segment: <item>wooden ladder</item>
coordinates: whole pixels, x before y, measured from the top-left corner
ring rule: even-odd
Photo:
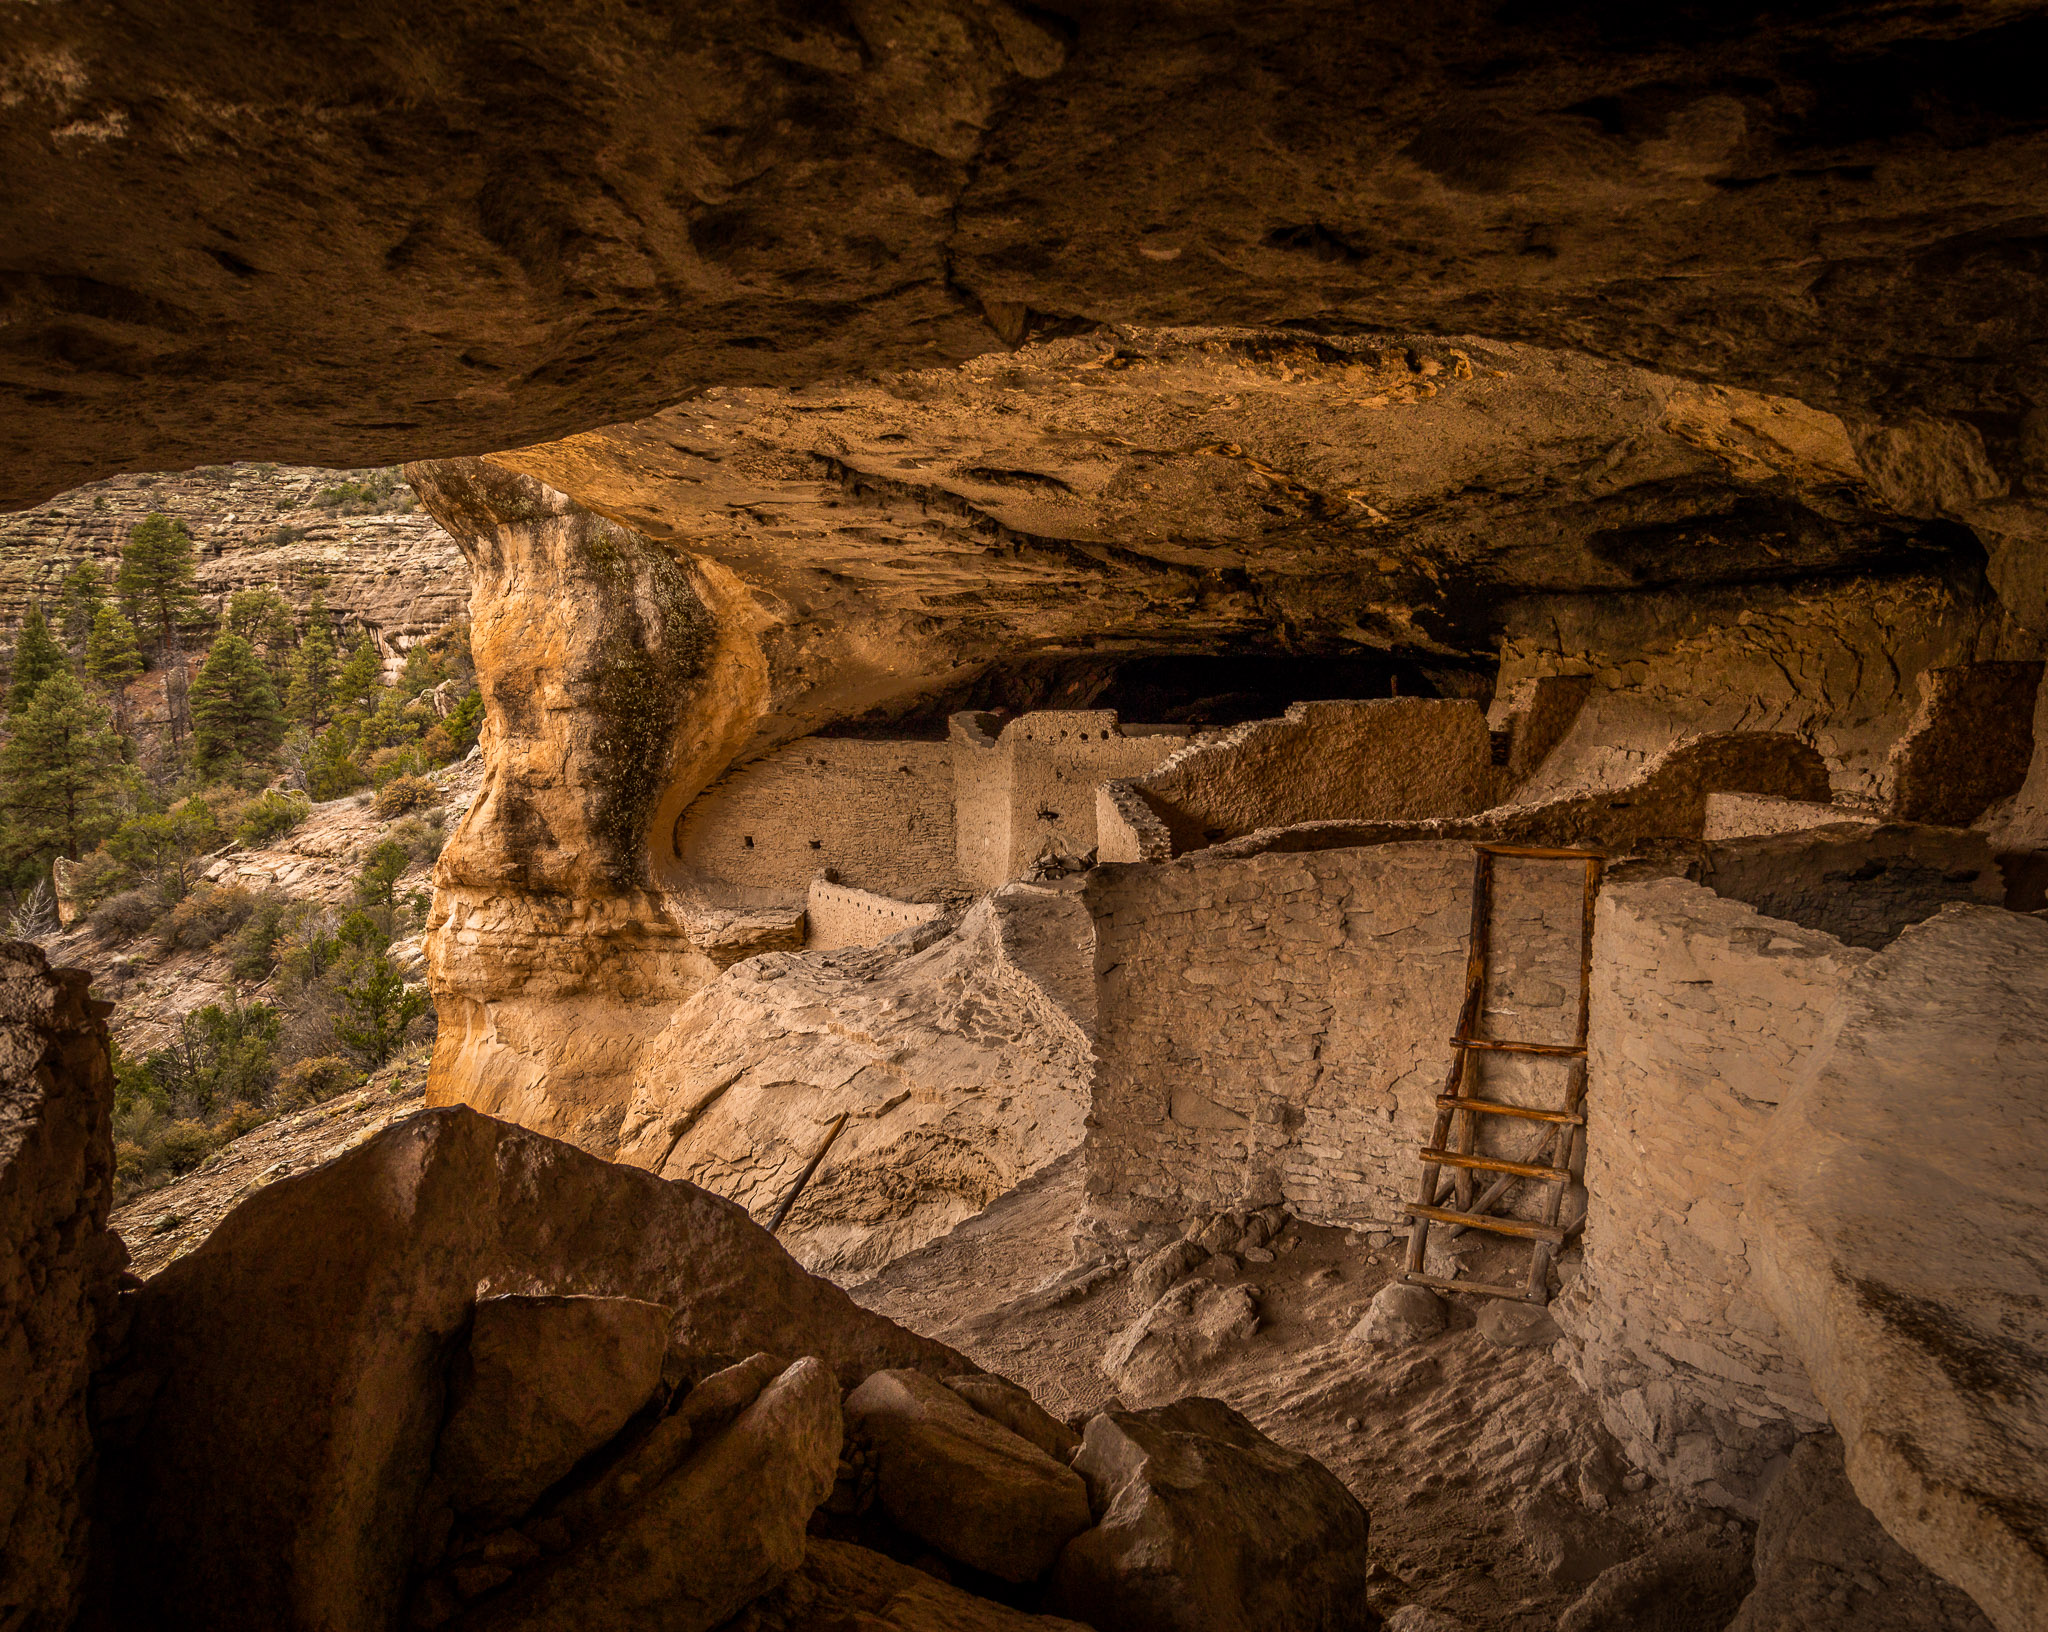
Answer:
[[[1483,842],[1475,844],[1475,868],[1466,991],[1452,1045],[1454,1056],[1443,1090],[1436,1099],[1437,1115],[1430,1143],[1418,1148],[1422,1166],[1417,1198],[1404,1206],[1412,1221],[1403,1280],[1432,1288],[1546,1304],[1551,1259],[1568,1234],[1558,1223],[1583,1125],[1594,913],[1605,858],[1600,852]],[[1570,1045],[1481,1039],[1475,1035],[1484,1009],[1495,860],[1501,856],[1585,864],[1577,1040]],[[1446,1280],[1423,1273],[1431,1225],[1445,1224],[1454,1238],[1467,1227],[1531,1241],[1533,1257],[1525,1286]],[[1478,1098],[1471,1092],[1469,1062],[1475,1051],[1560,1057],[1569,1061],[1565,1105],[1555,1110],[1512,1105]],[[1535,1146],[1519,1161],[1476,1154],[1479,1117],[1501,1117],[1546,1125]],[[1490,1210],[1522,1179],[1549,1185],[1541,1222],[1494,1215]],[[1441,1168],[1452,1168],[1452,1206],[1444,1206],[1438,1175]],[[1473,1173],[1495,1174],[1492,1184],[1474,1200]]]

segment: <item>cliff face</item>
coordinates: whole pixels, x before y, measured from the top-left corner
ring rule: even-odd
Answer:
[[[403,484],[373,497],[360,480],[375,473],[250,463],[157,474],[125,475],[94,482],[20,512],[0,515],[0,628],[13,628],[32,602],[54,609],[59,581],[79,558],[93,559],[110,575],[133,527],[154,511],[183,522],[195,540],[197,586],[202,601],[216,617],[236,590],[277,586],[301,603],[311,578],[324,578],[329,609],[369,630],[389,658],[463,613],[468,582],[455,544]],[[346,484],[362,494],[343,504],[317,502]]]

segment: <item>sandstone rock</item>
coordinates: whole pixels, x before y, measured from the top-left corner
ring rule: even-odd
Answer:
[[[1441,1610],[1418,1604],[1409,1604],[1398,1607],[1381,1622],[1382,1632],[1470,1632],[1465,1622]]]
[[[439,1495],[474,1524],[502,1523],[520,1517],[543,1491],[569,1472],[583,1456],[613,1438],[660,1384],[670,1320],[667,1308],[629,1298],[511,1295],[480,1300],[453,1387],[454,1404],[435,1451],[434,1481]]]
[[[113,1090],[103,1006],[89,999],[83,973],[51,970],[42,952],[30,942],[0,942],[0,1372],[8,1381],[0,1393],[0,1625],[35,1632],[64,1632],[76,1614],[86,1566],[87,1514],[95,1463],[86,1402],[91,1371],[101,1358],[125,1252],[107,1226],[114,1174],[111,1126]]]
[[[1032,1615],[974,1596],[921,1571],[864,1548],[813,1537],[798,1569],[729,1622],[724,1632],[824,1632],[827,1628],[864,1632],[1087,1632],[1075,1623],[1051,1616]]]
[[[1381,1288],[1348,1336],[1348,1341],[1392,1348],[1403,1347],[1434,1335],[1444,1329],[1446,1314],[1443,1300],[1426,1287],[1395,1281]]]
[[[695,1447],[722,1430],[757,1398],[763,1388],[787,1368],[783,1360],[761,1353],[711,1375],[690,1389],[680,1404],[654,1424],[587,1483],[551,1504],[547,1517],[523,1527],[551,1552],[563,1551],[570,1539],[589,1533],[662,1480]],[[550,1535],[559,1535],[559,1544],[548,1545]]]
[[[1254,1288],[1238,1285],[1224,1287],[1198,1277],[1173,1287],[1114,1339],[1104,1357],[1103,1366],[1129,1397],[1140,1399],[1172,1394],[1207,1366],[1257,1333],[1260,1319]]]
[[[1169,1290],[1196,1270],[1210,1255],[1209,1250],[1192,1238],[1182,1238],[1161,1247],[1140,1261],[1132,1270],[1131,1295],[1134,1306],[1140,1311],[1148,1310]]]
[[[1103,1413],[1090,1421],[1076,1467],[1086,1480],[1099,1523],[1066,1547],[1054,1578],[1054,1607],[1092,1625],[1133,1632],[1315,1632],[1370,1623],[1365,1608],[1369,1515],[1336,1478],[1316,1460],[1273,1444],[1238,1414],[1215,1400],[1191,1398],[1152,1411]]]
[[[2006,1629],[2048,1627],[2048,1402],[2037,1385],[2048,1335],[2034,1314],[2042,1292],[2039,1264],[2013,1247],[2038,1228],[2048,1135],[2032,1085],[2048,1079],[2048,921],[1992,908],[1949,906],[1872,957],[1848,980],[1833,1023],[1778,1113],[1751,1178],[1743,1229],[1758,1285],[1844,1442],[1849,1484],[1888,1532]]]
[[[116,1379],[154,1378],[155,1392],[118,1470],[123,1500],[111,1520],[117,1611],[128,1627],[385,1629],[396,1611],[417,1504],[440,1423],[442,1361],[467,1321],[476,1293],[567,1291],[643,1299],[673,1309],[672,1350],[691,1366],[712,1369],[717,1357],[757,1351],[818,1355],[845,1386],[886,1364],[970,1370],[963,1357],[856,1308],[841,1291],[806,1274],[734,1205],[461,1109],[427,1110],[314,1171],[274,1182],[229,1215],[201,1247],[164,1270],[138,1293],[130,1355]]]
[[[879,1502],[893,1523],[958,1561],[1012,1582],[1037,1580],[1051,1569],[1064,1544],[1091,1524],[1088,1490],[1079,1477],[1029,1441],[982,1415],[957,1393],[917,1372],[891,1369],[871,1376],[845,1400],[849,1432],[871,1443],[877,1463]]]
[[[1081,1444],[1080,1435],[1046,1411],[1025,1390],[1002,1379],[984,1374],[946,1376],[944,1383],[985,1416],[1023,1438],[1063,1465],[1069,1463]]]
[[[1720,1632],[1753,1585],[1739,1525],[1709,1526],[1661,1541],[1637,1557],[1604,1570],[1558,1621],[1558,1632]]]
[[[1481,1336],[1498,1347],[1512,1348],[1545,1346],[1557,1340],[1561,1334],[1556,1322],[1544,1307],[1497,1298],[1482,1299],[1475,1326]]]
[[[461,1632],[550,1632],[571,1626],[602,1632],[706,1632],[783,1578],[804,1556],[806,1523],[830,1490],[843,1437],[837,1384],[830,1368],[813,1357],[794,1363],[730,1424],[615,1523],[571,1551],[529,1569],[457,1621]]]
[[[1940,1579],[1885,1533],[1847,1484],[1840,1438],[1829,1434],[1807,1438],[1794,1448],[1787,1468],[1766,1496],[1757,1532],[1754,1561],[1756,1585],[1725,1632],[1929,1632],[1991,1632],[1991,1623],[1965,1593]]]

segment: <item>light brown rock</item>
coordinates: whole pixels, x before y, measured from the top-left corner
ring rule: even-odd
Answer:
[[[849,1431],[871,1443],[876,1460],[879,1504],[896,1525],[960,1562],[1015,1583],[1035,1580],[1050,1570],[1064,1545],[1091,1523],[1087,1490],[1079,1477],[1029,1441],[980,1413],[956,1392],[920,1373],[897,1369],[871,1375],[845,1402]]]
[[[101,1353],[125,1252],[107,1226],[113,1186],[112,1095],[103,1006],[88,999],[82,973],[50,970],[42,952],[30,943],[0,942],[0,1377],[7,1379],[0,1391],[0,1625],[29,1632],[62,1632],[76,1614],[86,1566],[87,1514],[95,1464],[86,1402],[90,1374]]]
[[[1037,1403],[1027,1391],[1003,1379],[985,1374],[969,1374],[944,1377],[944,1384],[989,1419],[1026,1440],[1062,1464],[1069,1463],[1082,1442],[1080,1436]]]
[[[1130,1399],[1159,1399],[1176,1393],[1204,1368],[1255,1335],[1261,1322],[1253,1289],[1240,1285],[1222,1286],[1199,1276],[1174,1286],[1127,1326],[1110,1344],[1102,1364]]]
[[[116,1603],[128,1627],[384,1629],[396,1611],[418,1502],[442,1416],[442,1360],[461,1332],[477,1292],[577,1291],[642,1299],[674,1309],[673,1348],[697,1366],[758,1351],[817,1355],[845,1386],[886,1364],[968,1370],[963,1357],[856,1308],[840,1290],[808,1275],[732,1204],[461,1109],[425,1111],[317,1170],[274,1183],[234,1211],[200,1248],[163,1271],[138,1294],[128,1377],[156,1390],[137,1423],[114,1555],[123,1562]]]
[[[1153,1411],[1101,1413],[1090,1421],[1076,1467],[1086,1479],[1098,1524],[1067,1546],[1054,1577],[1053,1607],[1095,1626],[1126,1632],[1323,1632],[1370,1624],[1366,1607],[1369,1515],[1331,1472],[1312,1458],[1281,1448],[1220,1401],[1191,1397]]]
[[[808,1518],[831,1489],[842,1442],[838,1389],[831,1368],[813,1357],[794,1363],[727,1427],[621,1518],[570,1552],[530,1568],[455,1623],[461,1632],[555,1632],[572,1627],[594,1632],[706,1632],[778,1581],[803,1559]]]
[[[660,1385],[670,1314],[663,1306],[629,1298],[511,1295],[479,1300],[464,1356],[454,1373],[452,1410],[435,1449],[434,1484],[455,1512],[478,1526],[514,1521],[586,1454],[611,1440]]]
[[[1757,1282],[1844,1442],[1849,1484],[1886,1530],[1936,1572],[1969,1594],[2001,1632],[2048,1628],[2048,1403],[2038,1385],[2048,1347],[2039,1261],[2017,1245],[2039,1238],[2044,1218],[2040,1176],[2048,1167],[2048,1121],[2040,1114],[2038,1085],[2048,1078],[2048,922],[1992,908],[1950,906],[1872,957],[1848,980],[1836,1018],[1779,1112],[1751,1180],[1744,1222]]]

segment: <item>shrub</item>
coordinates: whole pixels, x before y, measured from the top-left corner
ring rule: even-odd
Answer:
[[[446,827],[438,812],[424,820],[418,817],[408,817],[392,825],[387,836],[389,841],[403,848],[415,864],[429,864],[438,857],[446,842]]]
[[[381,818],[388,819],[440,804],[444,797],[442,790],[429,780],[418,775],[401,774],[383,785],[376,794],[374,804],[375,813]]]
[[[249,916],[236,932],[232,956],[231,972],[238,981],[261,982],[278,961],[278,943],[285,929],[286,916],[292,906],[290,898],[280,893],[267,891],[259,895]]]
[[[426,766],[418,745],[410,742],[379,748],[372,752],[364,763],[366,772],[374,786],[381,789],[395,779],[418,778]]]
[[[158,927],[160,947],[165,952],[209,947],[240,928],[256,909],[256,896],[238,885],[199,890],[179,903]]]
[[[174,1174],[182,1175],[194,1169],[217,1148],[218,1142],[214,1132],[198,1121],[180,1120],[171,1124],[159,1137],[155,1153],[164,1167]]]
[[[411,858],[403,847],[387,839],[374,846],[367,855],[357,883],[357,900],[366,905],[380,905],[387,908],[395,906],[395,886],[411,864]]]
[[[107,899],[91,914],[90,925],[95,938],[103,944],[119,944],[151,929],[164,911],[161,901],[149,891],[137,889],[127,891]]]
[[[358,1085],[362,1080],[361,1071],[348,1059],[334,1054],[298,1060],[281,1073],[273,1093],[273,1102],[279,1111],[296,1109],[330,1099]]]
[[[271,789],[262,794],[245,809],[235,831],[237,839],[248,846],[260,846],[289,832],[305,819],[310,809],[310,801],[302,794]]]

